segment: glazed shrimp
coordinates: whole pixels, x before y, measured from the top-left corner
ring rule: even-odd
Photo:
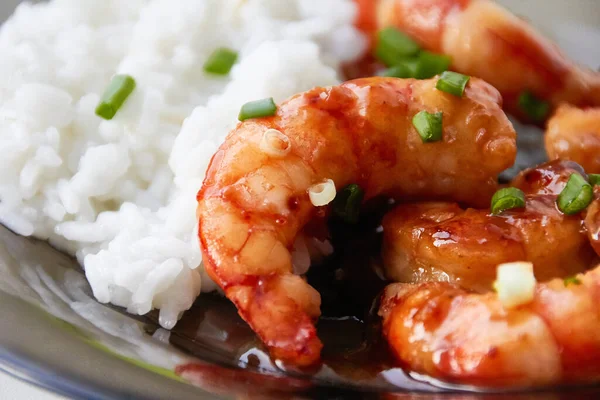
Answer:
[[[393,284],[386,288],[379,313],[383,318],[383,332],[395,356],[413,370],[447,381],[493,387],[541,386],[549,384],[597,381],[600,377],[600,280],[600,267],[578,276],[571,283],[558,279],[536,285],[534,298],[531,303],[508,309],[503,306],[495,293],[473,294],[453,284],[444,282],[430,282],[419,285],[405,284]]]
[[[453,61],[452,70],[484,79],[501,92],[508,110],[522,117],[526,117],[518,107],[519,94],[529,92],[555,106],[564,101],[579,106],[600,106],[600,73],[582,68],[571,61],[549,40],[544,37],[525,22],[490,0],[357,0],[360,8],[359,26],[366,30],[394,26],[411,36],[427,50],[450,55]]]
[[[586,214],[584,222],[586,231],[590,242],[597,254],[600,254],[600,187],[595,185],[594,190],[594,196],[595,198],[586,210]]]
[[[489,210],[464,209],[455,203],[423,203],[399,206],[383,219],[384,235],[383,257],[388,277],[395,281],[417,283],[432,281],[447,281],[457,283],[462,287],[482,292],[490,291],[496,275],[496,266],[503,263],[522,260],[532,262],[537,280],[544,280],[572,275],[586,270],[597,257],[587,238],[582,215],[567,216],[560,212],[554,203],[572,173],[586,174],[580,166],[571,161],[553,161],[522,172],[510,185],[524,190],[526,197],[526,208],[509,210],[497,215],[491,215]]]
[[[471,79],[463,98],[436,91],[434,79],[421,81],[386,78],[372,78],[353,81],[329,88],[317,88],[293,97],[279,106],[275,117],[243,121],[228,136],[211,161],[203,186],[198,195],[199,236],[206,270],[236,306],[240,314],[268,347],[273,357],[297,365],[308,365],[319,361],[322,344],[316,334],[314,322],[320,315],[320,295],[299,276],[293,275],[290,252],[296,237],[307,223],[327,214],[326,207],[314,207],[308,193],[310,188],[328,179],[333,181],[338,189],[352,183],[362,185],[367,199],[383,194],[398,197],[453,199],[471,204],[487,203],[496,186],[496,175],[514,162],[516,150],[515,132],[500,107],[501,99],[497,91],[481,80]],[[412,124],[412,116],[423,110],[443,112],[443,139],[438,142],[424,143]],[[272,153],[263,149],[266,131],[276,128],[281,152]]]
[[[549,159],[566,159],[575,161],[582,165],[588,173],[600,173],[600,108],[592,108],[582,109],[565,104],[560,106],[553,117],[548,121],[548,125],[545,137],[545,146]]]

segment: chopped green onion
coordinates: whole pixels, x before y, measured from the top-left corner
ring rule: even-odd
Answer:
[[[550,105],[549,103],[539,99],[529,91],[525,91],[519,96],[518,101],[518,106],[529,118],[535,122],[541,122],[545,120],[548,115],[550,111]]]
[[[600,174],[588,174],[588,179],[589,183],[593,186],[600,185]]]
[[[390,27],[378,32],[377,38],[377,42],[375,50],[375,56],[381,61],[389,67],[396,65],[400,61],[404,58],[416,55],[420,49],[418,44],[405,34],[394,28]]]
[[[239,114],[239,120],[242,121],[249,119],[267,117],[275,115],[277,107],[272,97],[266,99],[258,100],[247,103],[243,105]]]
[[[430,142],[434,142],[442,140],[443,114],[442,112],[433,113],[429,113],[423,110],[415,115],[412,120],[413,125],[416,129],[424,143]]]
[[[353,224],[357,223],[359,218],[361,204],[364,197],[364,191],[358,184],[350,184],[338,193],[333,203],[333,213],[346,222]]]
[[[96,115],[107,120],[112,120],[127,99],[134,90],[136,86],[136,82],[131,76],[125,75],[115,75],[112,79],[109,85],[105,91],[100,102],[95,111]]]
[[[581,283],[581,282],[576,276],[572,276],[564,279],[564,285],[565,287],[570,285],[571,284],[576,285],[580,285]]]
[[[401,61],[398,65],[402,65],[404,67],[409,71],[410,75],[411,78],[415,78],[417,77],[420,66],[420,59],[418,58],[412,58]]]
[[[390,68],[381,73],[382,76],[386,76],[402,78],[410,78],[425,79],[430,78],[447,70],[451,63],[451,57],[445,56],[424,51],[420,53],[418,57],[412,57],[399,60]]]
[[[416,78],[420,67],[420,62],[419,58],[412,57],[414,58],[409,58],[401,61],[393,67],[387,70],[391,73],[397,73],[397,75],[391,75],[400,78]]]
[[[238,56],[237,52],[226,48],[218,48],[210,55],[208,59],[204,65],[204,72],[220,75],[227,75],[230,71],[237,60]]]
[[[419,55],[418,69],[416,74],[416,78],[421,79],[427,79],[439,74],[447,70],[450,66],[452,61],[451,57],[445,55],[437,54],[425,51],[422,51]]]
[[[403,62],[393,67],[383,70],[380,74],[380,76],[388,77],[405,78],[413,78],[415,75],[414,68],[411,70],[410,66]]]
[[[471,77],[465,75],[454,72],[448,71],[444,71],[441,75],[437,82],[436,87],[438,90],[446,92],[458,97],[462,97],[464,93],[467,84]]]
[[[559,195],[557,200],[558,208],[564,213],[568,215],[573,215],[577,214],[586,208],[591,203],[593,196],[593,188],[580,174],[572,173],[565,187]]]
[[[525,208],[525,195],[523,191],[517,188],[510,187],[498,190],[493,196],[491,202],[491,213],[495,215],[509,209],[521,208]]]

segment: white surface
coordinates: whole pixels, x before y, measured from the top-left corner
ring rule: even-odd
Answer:
[[[61,400],[66,398],[58,396],[28,384],[22,382],[10,376],[0,372],[0,399],[7,400],[28,400],[32,399],[39,400]]]

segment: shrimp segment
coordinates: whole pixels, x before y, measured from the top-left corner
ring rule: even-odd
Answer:
[[[600,106],[600,74],[580,67],[566,58],[552,42],[545,38],[525,22],[491,0],[358,0],[360,10],[360,26],[366,28],[394,26],[408,34],[428,50],[453,56],[453,70],[484,79],[500,91],[510,111],[526,118],[517,105],[519,95],[525,91],[532,92],[536,97],[549,101],[554,107],[563,102],[581,106]]]
[[[453,284],[444,282],[430,282],[419,285],[393,284],[386,288],[379,313],[383,319],[383,331],[394,354],[412,369],[444,380],[491,387],[541,386],[549,384],[597,381],[600,377],[600,334],[600,267],[578,276],[576,282],[567,284],[561,278],[537,285],[534,299],[530,304],[511,309],[503,307],[495,293],[473,294]]]
[[[585,227],[590,243],[598,255],[600,252],[600,187],[595,185],[594,189],[594,193],[595,199],[591,203],[586,210],[584,223]]]
[[[501,99],[497,91],[481,80],[471,79],[464,96],[460,98],[435,90],[436,80],[415,81],[390,78],[372,78],[347,82],[331,88],[317,88],[293,97],[280,105],[275,117],[243,121],[229,135],[211,161],[203,186],[198,195],[199,236],[206,270],[236,305],[240,314],[264,342],[274,357],[296,365],[308,365],[318,362],[322,345],[316,333],[314,322],[320,313],[320,295],[300,277],[292,274],[291,251],[295,238],[309,221],[326,215],[326,209],[312,206],[307,191],[313,185],[330,178],[339,189],[351,183],[358,183],[365,191],[367,199],[383,194],[396,197],[437,198],[459,201],[474,205],[487,203],[497,186],[495,176],[514,162],[516,150],[515,132],[500,107]],[[423,110],[443,113],[443,140],[433,143],[424,143],[412,125],[412,116]],[[273,157],[260,150],[262,135],[269,129],[277,129],[290,139],[290,152],[282,157]]]
[[[555,204],[558,196],[572,173],[586,174],[580,166],[571,161],[553,161],[522,172],[510,185],[522,189],[526,195],[526,208],[509,210],[497,215],[490,215],[489,210],[463,209],[455,203],[423,203],[399,206],[384,218],[384,240],[383,257],[388,277],[395,281],[417,283],[429,281],[448,281],[457,283],[462,287],[481,292],[490,291],[496,276],[496,265],[503,263],[522,260],[533,262],[537,280],[547,280],[560,276],[567,276],[584,271],[592,264],[596,257],[583,228],[582,215],[566,216],[558,210]]]
[[[594,108],[582,109],[564,104],[560,106],[554,115],[548,122],[548,126],[545,137],[545,146],[549,159],[566,159],[575,161],[582,165],[588,173],[600,173],[600,108]]]

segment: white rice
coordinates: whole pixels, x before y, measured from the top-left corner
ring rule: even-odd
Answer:
[[[131,312],[143,314],[154,308],[160,309],[160,323],[169,329],[202,291],[214,290],[214,284],[204,276],[195,231],[195,197],[212,154],[235,123],[240,106],[250,100],[273,96],[278,102],[293,94],[320,85],[337,84],[340,64],[359,56],[366,43],[352,25],[356,9],[350,0],[56,0],[42,4],[23,3],[0,30],[0,194],[0,221],[19,234],[39,237],[79,258],[98,301],[124,306]],[[115,73],[128,73],[137,80],[137,88],[113,121],[103,121],[93,113],[103,90]],[[240,60],[228,78],[206,76],[201,67],[213,49],[224,46],[240,51]],[[307,258],[295,256],[298,270],[305,271]]]

